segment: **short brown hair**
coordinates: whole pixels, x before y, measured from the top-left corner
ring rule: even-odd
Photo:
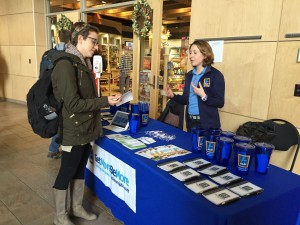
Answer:
[[[211,47],[207,41],[201,40],[196,40],[190,45],[189,50],[190,50],[192,45],[196,45],[201,53],[205,56],[205,58],[203,62],[203,66],[209,66],[213,64],[214,62],[214,55]]]
[[[62,30],[60,31],[59,32],[59,38],[60,42],[62,42],[66,43],[66,44],[70,42],[71,36],[71,32],[68,30]]]
[[[77,22],[73,25],[72,30],[72,36],[71,43],[75,46],[77,45],[78,41],[78,35],[82,35],[84,40],[86,40],[90,32],[96,32],[98,35],[99,31],[97,27],[96,27],[83,22]]]

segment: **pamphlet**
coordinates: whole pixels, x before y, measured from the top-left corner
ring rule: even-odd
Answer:
[[[215,175],[227,169],[226,167],[216,165],[212,165],[210,166],[203,168],[205,169],[201,168],[200,170],[196,170],[199,172],[210,176],[211,175]]]
[[[263,190],[263,189],[247,181],[244,180],[238,183],[234,184],[227,186],[228,189],[237,194],[241,196],[246,196],[258,194],[264,191]]]
[[[223,188],[218,188],[210,191],[204,192],[202,195],[211,202],[215,204],[216,205],[224,205],[240,199],[240,197],[236,194],[232,192],[227,189]]]
[[[101,116],[108,116],[112,117],[112,114],[109,112],[101,112]]]
[[[162,169],[168,172],[170,172],[182,167],[184,167],[184,164],[180,162],[173,160],[171,161],[170,161],[158,164],[157,166]]]
[[[123,135],[121,134],[110,134],[105,136],[110,139],[114,139],[123,137]]]
[[[107,123],[110,123],[113,117],[113,115],[109,112],[101,112],[101,121],[107,121]],[[102,125],[104,125],[103,123]]]
[[[190,159],[183,162],[186,165],[194,169],[200,169],[198,168],[205,166],[205,165],[209,165],[212,164],[208,161],[201,158],[192,158],[194,159]]]
[[[187,154],[189,154],[192,152],[183,149],[174,145],[162,145],[164,146],[160,146],[149,148],[144,149],[137,152],[135,152],[135,154],[157,161],[164,159],[170,158]]]
[[[206,191],[208,191],[217,188],[218,186],[217,184],[207,179],[203,178],[200,178],[190,181],[184,183],[184,185],[197,194],[200,194]]]
[[[138,140],[133,138],[129,135],[115,134],[110,134],[111,135],[106,135],[106,137],[110,138],[108,139],[112,139],[120,143],[124,146],[132,150],[134,150],[139,149],[147,147],[146,146],[143,142],[139,141]]]
[[[133,99],[132,92],[130,91],[127,92],[122,95],[122,101],[116,104],[116,106],[119,106],[123,104],[132,100]]]
[[[171,174],[171,175],[177,179],[181,181],[186,181],[196,177],[199,177],[200,175],[199,173],[194,170],[190,168],[185,167],[180,169],[179,169],[169,173]]]
[[[141,137],[137,139],[137,140],[141,141],[146,144],[151,144],[156,142],[153,138],[149,137]]]
[[[242,178],[231,173],[227,171],[224,171],[216,175],[210,176],[210,178],[219,184],[222,185],[230,184],[231,183],[239,180],[242,179]]]

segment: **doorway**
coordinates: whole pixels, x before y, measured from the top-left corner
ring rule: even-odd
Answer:
[[[138,64],[137,70],[132,73],[130,86],[138,96],[142,91],[148,99],[139,96],[136,100],[146,101],[150,101],[150,96],[155,99],[151,101],[150,112],[150,116],[157,119],[167,100],[163,93],[164,87],[169,83],[179,92],[182,90],[185,73],[187,69],[186,50],[188,44],[191,10],[191,0],[164,0],[164,2],[147,0],[153,5],[161,5],[158,7],[152,7],[157,10],[161,10],[162,21],[160,30],[158,32],[162,35],[153,34],[153,37],[162,36],[159,40],[160,46],[160,50],[155,56],[153,53],[153,41],[150,36],[140,39],[134,37],[132,29],[132,14],[135,1],[115,0],[108,0],[104,1],[98,0],[70,0],[66,1],[54,0],[47,0],[47,12],[46,16],[48,23],[48,47],[52,47],[56,43],[55,32],[53,29],[59,15],[64,14],[73,21],[84,21],[98,27],[100,31],[98,42],[100,43],[99,49],[108,62],[107,71],[109,79],[103,82],[101,86],[105,87],[103,94],[108,95],[113,94],[118,91],[118,69],[120,57],[122,53],[122,46],[128,45],[134,58],[135,64]],[[168,62],[173,62],[173,71],[168,71]],[[145,88],[142,81],[148,82],[149,86]],[[152,72],[147,73],[147,79],[146,80],[144,70]]]

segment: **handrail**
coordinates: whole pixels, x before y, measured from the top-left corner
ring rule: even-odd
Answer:
[[[198,40],[212,41],[217,40],[231,41],[244,40],[257,40],[262,39],[262,35],[257,35],[255,36],[242,36],[230,37],[226,37],[210,38],[199,38],[195,40]]]
[[[300,37],[300,33],[288,33],[290,34],[285,34],[285,38],[299,38]]]

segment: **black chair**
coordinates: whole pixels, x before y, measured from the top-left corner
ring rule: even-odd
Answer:
[[[183,130],[184,111],[184,105],[178,103],[171,99],[171,100],[168,101],[165,108],[157,120],[173,126],[182,130]]]
[[[288,170],[292,172],[296,161],[299,149],[299,145],[300,141],[299,133],[297,129],[294,125],[287,121],[282,119],[269,119],[271,120],[266,120],[265,123],[268,123],[273,124],[276,135],[273,139],[268,142],[272,144],[273,144],[275,148],[275,150],[283,151],[287,151],[288,150],[293,146],[295,146],[295,151],[290,169],[291,170]]]

